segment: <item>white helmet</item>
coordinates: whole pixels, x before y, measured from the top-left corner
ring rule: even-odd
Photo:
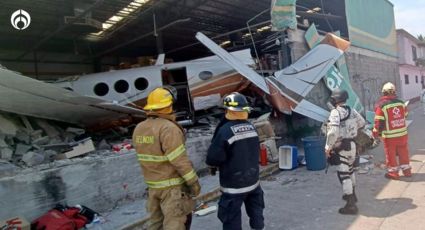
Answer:
[[[393,83],[389,82],[388,82],[384,84],[382,89],[382,93],[395,93],[396,91],[395,85]]]

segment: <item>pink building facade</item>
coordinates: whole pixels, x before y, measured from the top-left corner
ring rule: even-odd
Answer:
[[[425,59],[425,44],[409,33],[402,29],[397,30],[398,48],[398,52],[399,56],[398,60],[399,64],[400,81],[401,97],[405,100],[418,100],[420,95],[422,91],[425,87],[425,67],[420,64]]]

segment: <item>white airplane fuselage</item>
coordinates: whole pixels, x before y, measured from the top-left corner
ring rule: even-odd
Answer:
[[[134,104],[139,106],[143,106],[149,93],[154,89],[164,85],[162,74],[162,70],[168,70],[185,68],[188,84],[192,98],[217,94],[224,95],[240,89],[247,86],[247,80],[230,66],[216,56],[190,61],[143,67],[84,75],[76,77],[70,80],[54,83],[59,86],[73,91],[79,94],[86,96],[98,97],[105,100],[116,102],[121,105]],[[250,54],[245,51],[237,53],[244,55],[247,64],[252,64],[251,58]]]

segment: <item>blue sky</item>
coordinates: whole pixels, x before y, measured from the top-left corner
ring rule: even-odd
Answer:
[[[410,33],[415,36],[421,34],[425,36],[425,0],[390,0],[394,5],[395,16],[396,24],[396,29],[404,29]]]

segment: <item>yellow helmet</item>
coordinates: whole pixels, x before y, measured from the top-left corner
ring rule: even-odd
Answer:
[[[384,84],[382,89],[382,93],[395,93],[396,91],[395,85],[393,83],[389,82],[388,82]]]
[[[169,90],[162,88],[156,88],[148,95],[146,107],[145,105],[144,110],[156,110],[165,108],[171,106],[173,103],[173,99],[174,99],[172,94]]]

